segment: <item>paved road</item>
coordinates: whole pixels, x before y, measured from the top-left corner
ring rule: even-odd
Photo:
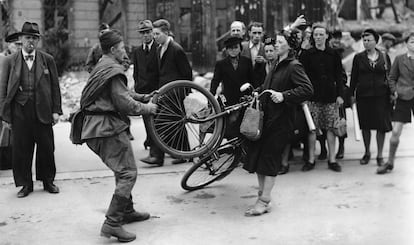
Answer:
[[[414,184],[412,158],[401,158],[394,173],[381,176],[374,174],[375,164],[363,166],[354,161],[347,161],[343,173],[336,173],[327,169],[326,165],[318,165],[315,170],[307,173],[299,171],[301,165],[294,165],[291,173],[277,178],[276,187],[273,192],[273,211],[260,217],[244,217],[243,213],[248,206],[254,203],[257,193],[255,176],[238,169],[228,177],[206,189],[189,193],[182,190],[178,185],[182,173],[150,174],[140,175],[133,193],[136,209],[149,211],[152,216],[150,220],[142,223],[126,225],[126,229],[137,234],[137,240],[130,244],[157,245],[240,245],[272,245],[276,244],[293,245],[309,244],[320,245],[387,245],[391,244],[406,245],[414,244],[414,235],[412,231],[414,226]],[[113,178],[90,178],[56,181],[62,191],[57,196],[41,191],[41,183],[36,183],[34,192],[24,199],[15,198],[16,190],[12,185],[0,185],[0,245],[30,244],[34,245],[55,244],[65,245],[84,244],[112,244],[115,240],[108,240],[99,236],[99,230],[104,218],[104,214],[113,191]]]
[[[325,161],[318,163],[315,170],[307,173],[300,172],[301,161],[292,164],[290,173],[277,178],[276,187],[273,192],[273,211],[261,217],[249,218],[243,216],[244,210],[256,200],[256,177],[238,169],[228,177],[206,189],[189,193],[182,190],[179,185],[182,174],[190,164],[170,165],[168,161],[163,168],[153,168],[138,162],[140,176],[133,193],[137,208],[149,211],[153,216],[148,222],[126,225],[127,229],[137,234],[137,240],[131,244],[169,245],[240,244],[310,244],[321,245],[342,244],[346,245],[389,244],[407,245],[414,244],[414,236],[412,232],[414,225],[414,186],[413,143],[414,129],[412,125],[407,125],[402,137],[395,170],[391,174],[380,176],[375,174],[375,162],[362,167],[357,161],[363,153],[363,143],[353,140],[352,125],[350,125],[342,174],[329,171]],[[0,171],[0,245],[32,244],[108,244],[115,241],[99,237],[99,230],[114,187],[112,175],[86,146],[74,146],[68,141],[69,124],[62,123],[55,126],[56,140],[56,156],[58,165],[57,184],[61,189],[61,194],[52,195],[42,191],[40,182],[35,182],[35,192],[22,200],[15,197],[17,190],[12,183],[11,171]],[[133,145],[137,159],[148,153],[142,147],[143,124],[140,118],[133,118],[132,131],[136,138]],[[372,152],[375,157],[375,143]],[[388,136],[385,153],[388,148]]]
[[[59,123],[54,128],[55,135],[57,171],[56,179],[68,179],[90,177],[98,177],[111,176],[112,174],[94,153],[87,148],[86,144],[80,146],[72,145],[69,139],[70,123]],[[170,165],[171,159],[167,157],[165,166],[161,168],[150,166],[139,161],[139,159],[147,156],[148,152],[144,150],[143,143],[145,136],[144,126],[141,117],[133,117],[131,130],[136,139],[132,143],[140,174],[179,172],[185,171],[189,165]],[[363,141],[355,141],[352,120],[348,120],[348,136],[346,143],[345,158],[342,162],[353,161],[362,157],[364,150]],[[398,157],[414,157],[414,149],[413,145],[414,141],[414,124],[408,124],[404,129],[398,152]],[[13,183],[12,171],[0,171],[0,183]],[[376,156],[375,133],[372,136],[371,150],[373,158]],[[390,133],[386,136],[384,156],[388,156],[388,149]],[[347,113],[347,118],[352,118],[352,112],[348,108]]]

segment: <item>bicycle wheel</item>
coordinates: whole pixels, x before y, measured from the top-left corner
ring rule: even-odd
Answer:
[[[192,166],[184,175],[181,181],[181,187],[186,190],[191,191],[200,189],[210,184],[215,181],[221,180],[228,175],[237,167],[241,157],[242,153],[241,148],[230,145],[226,145],[219,148],[215,153],[210,155],[203,158],[197,163]]]
[[[182,80],[169,83],[161,88],[158,93],[153,98],[153,102],[159,106],[156,115],[150,116],[149,124],[150,134],[154,142],[165,152],[177,158],[191,158],[198,157],[216,149],[223,137],[222,133],[225,121],[223,116],[204,122],[197,121],[211,117],[221,112],[222,110],[219,104],[212,94],[202,87],[190,81],[180,81]]]

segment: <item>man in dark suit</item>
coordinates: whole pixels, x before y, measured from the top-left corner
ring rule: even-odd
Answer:
[[[4,127],[0,116],[0,170],[5,170],[12,169],[12,153],[11,136],[11,132],[10,128],[6,128],[6,125]],[[6,62],[6,56],[10,55],[17,52],[21,52],[22,43],[19,39],[18,33],[13,33],[6,36],[5,40],[8,44],[8,49],[4,52],[5,56],[4,56],[0,55],[0,74],[2,73],[3,63]]]
[[[160,19],[153,23],[154,40],[159,44],[157,51],[157,55],[159,62],[159,88],[170,82],[178,80],[192,80],[192,69],[185,53],[182,47],[169,36],[171,32],[170,29],[170,23],[164,19]],[[153,157],[142,159],[140,160],[149,164],[154,164],[162,166],[164,162],[164,154],[157,146],[153,145],[150,149],[150,155]],[[171,164],[176,164],[185,162],[183,159],[175,159]],[[188,147],[188,142],[184,142],[184,147]]]
[[[158,69],[157,44],[155,43],[152,30],[153,28],[152,22],[149,20],[144,20],[139,22],[138,27],[138,31],[142,39],[142,44],[132,51],[131,55],[131,59],[133,63],[134,67],[133,75],[135,82],[134,88],[136,92],[140,94],[149,94],[159,88],[158,83],[158,78],[159,74]],[[149,136],[148,129],[148,116],[143,115],[143,119],[146,132],[146,138],[144,144],[145,149],[151,146],[151,140]]]
[[[57,123],[62,112],[61,105],[61,96],[56,66],[52,56],[36,49],[39,41],[40,35],[38,24],[25,22],[19,35],[23,44],[22,51],[9,56],[1,74],[0,87],[0,114],[3,120],[11,124],[13,145],[12,154],[13,170],[15,185],[24,187],[17,194],[18,198],[27,196],[33,191],[32,170],[32,163],[34,146],[36,143],[36,179],[43,181],[44,190],[53,193],[59,193],[59,188],[53,184],[56,172],[54,153],[54,139],[52,126]]]

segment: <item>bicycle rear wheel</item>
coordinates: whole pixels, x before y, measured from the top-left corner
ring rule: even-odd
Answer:
[[[233,145],[224,145],[217,149],[217,152],[200,159],[200,161],[192,166],[184,175],[181,181],[181,187],[186,190],[191,191],[200,189],[214,182],[222,179],[228,175],[237,167],[241,157],[242,153],[242,149]]]
[[[156,115],[150,116],[149,125],[149,132],[154,142],[165,152],[177,158],[191,158],[198,157],[216,149],[223,137],[224,117],[218,117],[203,123],[197,122],[191,119],[200,120],[209,118],[221,112],[222,110],[219,104],[212,94],[202,87],[190,81],[179,80],[169,83],[161,88],[158,93],[153,98],[153,103],[158,104],[158,110]]]

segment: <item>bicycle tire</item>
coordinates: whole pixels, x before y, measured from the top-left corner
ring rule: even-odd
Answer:
[[[214,182],[222,179],[227,176],[237,167],[241,157],[242,153],[241,148],[230,145],[226,145],[217,149],[218,158],[214,158],[214,154],[209,155],[203,158],[197,163],[193,165],[190,169],[188,169],[182,178],[181,182],[181,186],[184,190],[191,191],[201,189],[210,184]],[[197,175],[201,178],[199,182]]]
[[[223,134],[225,123],[225,117],[219,117],[210,121],[212,130],[211,135],[207,139],[201,136],[200,131],[202,124],[188,122],[188,115],[189,111],[197,109],[186,110],[186,106],[203,106],[194,113],[199,119],[207,118],[223,111],[218,102],[210,92],[204,88],[190,81],[179,80],[165,84],[153,98],[153,103],[158,105],[157,114],[150,116],[148,125],[150,135],[156,145],[163,151],[174,157],[188,159],[198,157],[204,155],[209,151],[213,151],[220,145],[219,143],[223,138]],[[192,140],[190,144],[189,136]]]

